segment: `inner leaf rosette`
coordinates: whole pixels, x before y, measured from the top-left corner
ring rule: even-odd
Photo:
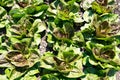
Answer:
[[[103,62],[108,62],[113,60],[115,56],[115,52],[111,49],[104,50],[104,48],[98,49],[100,48],[94,48],[92,49],[94,57],[99,60]]]
[[[112,19],[110,20],[110,17],[113,18],[113,17],[117,17],[117,15],[109,15],[109,14],[104,15],[102,18],[100,17],[98,18],[98,17],[96,17],[94,18],[93,25],[95,29],[96,36],[100,38],[108,38],[108,37],[113,37],[113,36],[119,35],[120,26],[119,26],[120,24],[119,23],[113,22],[114,21],[114,19]],[[109,19],[110,21],[108,21]],[[108,20],[107,19],[108,19]]]

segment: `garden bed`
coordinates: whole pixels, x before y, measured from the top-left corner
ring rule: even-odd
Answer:
[[[120,76],[119,69],[120,71],[120,46],[119,48],[120,42],[120,18],[119,20],[120,12],[119,8],[120,1],[116,0],[116,2],[113,0],[55,0],[12,0],[8,1],[4,0],[0,2],[0,74],[1,80],[90,80],[115,80],[115,79],[119,80]]]

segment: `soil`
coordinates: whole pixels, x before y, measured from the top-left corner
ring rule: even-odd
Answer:
[[[119,19],[120,17],[120,0],[116,0],[117,9],[116,7],[115,12],[115,13],[119,14]]]
[[[117,8],[115,9],[115,13],[119,14],[119,24],[120,22],[120,0],[116,0]],[[119,70],[116,74],[116,80],[120,80],[120,72]]]

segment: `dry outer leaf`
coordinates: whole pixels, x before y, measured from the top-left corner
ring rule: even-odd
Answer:
[[[29,66],[28,61],[27,60],[21,52],[17,51],[12,51],[8,53],[6,57],[7,60],[11,62],[11,63],[17,67],[22,67]]]

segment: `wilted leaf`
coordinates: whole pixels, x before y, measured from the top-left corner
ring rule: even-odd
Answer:
[[[16,44],[12,44],[14,45],[12,46],[14,50],[19,50],[24,51],[26,46],[24,43],[14,43]]]
[[[83,71],[82,60],[80,58],[77,62],[76,60],[75,66],[74,64],[73,69],[68,73],[63,75],[70,78],[75,78],[80,77],[84,75]]]
[[[108,22],[106,21],[103,22],[98,25],[96,25],[96,36],[101,37],[107,37],[110,30],[110,26]]]
[[[25,57],[21,52],[17,51],[12,51],[8,53],[6,57],[7,60],[11,62],[11,63],[17,67],[22,67],[29,66],[27,59]]]
[[[58,28],[59,29],[55,28],[57,29],[54,29],[53,33],[56,38],[61,39],[65,38],[69,38],[69,34],[64,32],[63,30]]]
[[[111,9],[107,9],[105,6],[101,6],[100,4],[95,1],[92,3],[92,9],[96,11],[96,12],[100,14],[107,13],[111,12]],[[105,3],[105,5],[106,5],[106,4]]]
[[[96,48],[93,48],[93,53],[95,58],[104,62],[109,62],[113,60],[115,56],[115,52],[112,50],[108,48],[105,50],[103,49],[105,48],[100,49]]]
[[[98,3],[103,6],[107,6],[108,0],[97,0]]]
[[[0,55],[0,67],[11,67],[12,65],[5,59],[5,55],[7,54],[3,53],[2,52],[1,50]],[[5,52],[7,52],[6,50]]]

